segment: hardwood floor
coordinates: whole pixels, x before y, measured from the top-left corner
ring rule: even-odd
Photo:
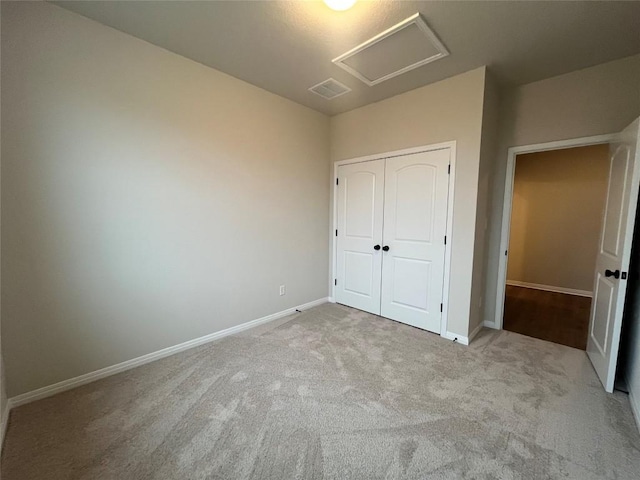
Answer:
[[[587,341],[591,302],[591,298],[532,289],[507,285],[506,290],[504,317],[504,329],[529,336],[585,350]]]

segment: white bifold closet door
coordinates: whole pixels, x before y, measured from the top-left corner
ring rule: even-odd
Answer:
[[[444,269],[448,187],[449,149],[445,149],[386,159],[383,242],[389,250],[383,252],[381,300],[381,315],[417,327],[440,333]]]
[[[384,181],[384,160],[371,161],[342,166],[338,170],[337,213],[338,239],[336,301],[374,314],[380,314],[380,293],[382,258],[380,245],[382,241]]]
[[[351,306],[420,328],[440,333],[444,275],[445,241],[450,153],[449,149],[431,151],[342,166],[338,168],[337,218],[338,222],[336,302]]]

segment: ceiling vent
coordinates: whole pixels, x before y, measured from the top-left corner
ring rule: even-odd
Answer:
[[[390,79],[449,55],[448,51],[418,13],[412,16],[336,58],[332,62],[369,85],[373,86]]]
[[[326,80],[308,89],[312,92],[326,99],[330,100],[347,93],[351,91],[351,89],[345,85],[337,81],[332,78]]]

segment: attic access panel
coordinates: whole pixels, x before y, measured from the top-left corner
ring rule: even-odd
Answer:
[[[368,85],[373,86],[390,79],[449,55],[448,51],[418,13],[412,16],[331,61]]]

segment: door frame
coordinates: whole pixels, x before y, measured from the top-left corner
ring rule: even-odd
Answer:
[[[514,183],[515,178],[516,156],[523,154],[590,146],[610,143],[616,138],[617,134],[606,134],[600,135],[534,144],[508,148],[507,162],[500,241],[499,262],[497,281],[494,325],[485,325],[499,330],[503,330],[503,320],[506,289],[508,257],[508,249],[510,233]]]
[[[331,294],[329,301],[335,304],[335,283],[337,268],[337,238],[334,232],[337,230],[337,188],[336,181],[338,177],[338,166],[359,163],[439,150],[450,149],[450,168],[447,204],[446,230],[447,242],[445,248],[443,292],[443,307],[440,330],[440,335],[445,336],[448,324],[448,311],[450,284],[451,249],[453,236],[452,232],[456,162],[456,140],[445,142],[375,154],[337,161],[333,163],[332,187],[333,207],[332,214],[331,247],[331,261],[330,282]]]

